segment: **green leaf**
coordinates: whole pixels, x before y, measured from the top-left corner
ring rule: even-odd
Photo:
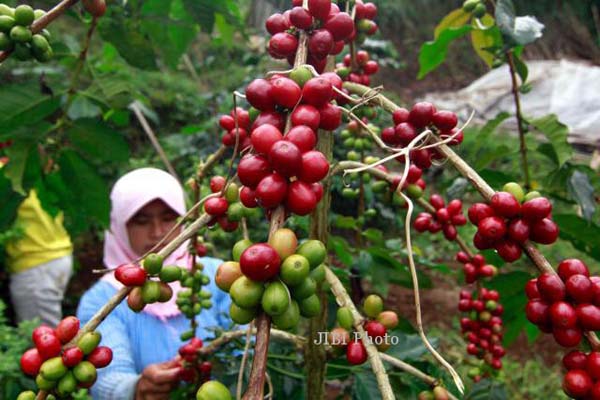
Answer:
[[[511,114],[507,112],[500,112],[494,119],[490,120],[482,127],[476,133],[476,137],[471,146],[470,152],[471,150],[475,155],[480,151],[482,147],[489,143],[488,141],[490,136],[492,135],[503,122],[511,116]]]
[[[547,137],[552,147],[555,158],[552,160],[560,167],[571,158],[573,153],[571,145],[567,141],[568,134],[569,132],[568,127],[560,122],[555,114],[551,114],[541,118],[530,121],[530,124]]]
[[[2,128],[0,135],[5,134],[18,127],[24,125],[32,125],[44,119],[56,111],[60,106],[60,96],[49,96],[41,93],[38,82],[34,82],[11,84],[4,84],[0,85],[0,111],[0,125]]]
[[[337,236],[331,236],[328,243],[328,247],[334,251],[336,255],[342,263],[349,267],[353,265],[353,257],[350,251],[349,246],[347,242],[343,237]]]
[[[13,223],[16,216],[17,209],[24,198],[24,196],[14,191],[10,180],[3,174],[3,168],[0,168],[0,197],[2,200],[2,205],[0,208],[0,233],[8,230]]]
[[[127,18],[121,13],[113,12],[110,16],[100,19],[98,29],[103,39],[112,44],[118,51],[121,56],[126,62],[135,67],[148,70],[157,70],[154,50],[151,42],[141,31],[140,21]]]
[[[508,397],[504,383],[497,381],[489,379],[484,379],[479,382],[475,384],[469,392],[465,395],[464,400],[506,400]]]
[[[74,123],[66,132],[67,136],[76,149],[82,152],[88,158],[107,162],[116,161],[127,161],[129,158],[129,148],[128,144],[122,135],[100,120],[90,119],[78,119]]]
[[[567,214],[556,214],[552,216],[554,221],[559,227],[559,234],[560,238],[570,241],[575,248],[589,255],[597,260],[600,260],[600,236],[600,226],[592,221],[587,221],[575,215]]]
[[[588,175],[576,169],[568,180],[568,189],[570,194],[577,202],[580,206],[584,217],[587,221],[591,221],[596,209],[596,202],[594,193],[594,189],[590,182]]]
[[[402,360],[416,360],[428,352],[422,340],[418,334],[407,334],[397,330],[388,333],[388,335],[393,336],[393,341],[397,340],[397,344],[393,344],[386,353],[393,357]],[[429,340],[434,347],[437,347],[439,339],[428,337]]]
[[[87,214],[87,218],[94,220],[104,226],[108,226],[110,209],[109,194],[109,190],[107,184],[97,173],[95,168],[91,166],[86,162],[73,150],[66,149],[61,152],[58,162],[60,167],[60,175],[65,186],[69,189],[73,199],[77,201],[77,206]]]
[[[26,141],[20,141],[16,142],[11,146],[6,149],[6,154],[9,159],[9,161],[2,169],[6,177],[10,180],[13,190],[23,196],[26,196],[28,192],[39,178],[41,173],[41,167],[37,143],[35,140],[30,140]],[[40,127],[42,127],[46,124],[41,124]]]
[[[442,18],[442,19],[439,23],[435,28],[434,33],[434,39],[437,39],[443,30],[447,28],[457,28],[463,26],[468,23],[471,17],[471,13],[465,12],[462,7],[452,11]]]
[[[203,32],[212,33],[215,25],[215,14],[220,13],[224,19],[224,21],[241,29],[241,17],[238,5],[233,0],[223,0],[219,1],[209,0],[183,0],[184,7],[200,25]]]
[[[472,22],[473,29],[471,32],[471,44],[478,56],[491,68],[494,60],[493,51],[502,46],[502,36],[499,29],[494,24],[494,20],[492,16],[487,14],[479,21],[486,26],[492,26],[486,29],[481,29],[479,24],[475,21]]]
[[[486,181],[487,181],[490,186],[499,190],[506,182],[519,181],[514,175],[510,175],[504,172],[488,169],[483,170],[479,171],[480,176]]]
[[[370,242],[379,246],[383,245],[384,243],[384,236],[382,231],[378,229],[374,228],[369,228],[362,232],[362,235],[367,238]]]
[[[388,249],[379,247],[371,247],[366,250],[371,255],[373,262],[370,268],[373,271],[386,271],[387,281],[406,287],[412,287],[412,280],[409,268],[391,255]],[[417,270],[417,275],[419,282],[420,288],[431,288],[432,284],[431,279],[421,271]]]
[[[518,74],[521,79],[521,86],[525,85],[528,77],[528,68],[524,61],[523,61],[520,56],[515,55],[515,57],[513,57],[515,68]]]
[[[356,219],[352,217],[348,216],[344,216],[338,215],[335,219],[334,225],[338,228],[343,229],[357,229]]]
[[[421,48],[419,54],[419,61],[420,69],[418,75],[418,79],[422,79],[426,75],[435,69],[444,62],[447,52],[449,44],[456,39],[462,37],[472,30],[471,26],[467,25],[459,28],[447,28],[440,32],[439,36],[433,41],[424,43]]]
[[[352,400],[370,400],[380,398],[381,396],[377,381],[373,374],[369,372],[362,372],[354,375],[354,381],[352,391]]]
[[[67,113],[68,117],[74,120],[82,118],[93,118],[101,115],[102,111],[96,104],[86,97],[80,95],[76,95]]]

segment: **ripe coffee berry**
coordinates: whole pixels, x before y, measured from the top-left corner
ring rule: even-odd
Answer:
[[[241,255],[240,260],[240,267],[243,274],[255,281],[265,281],[274,277],[279,273],[281,260],[275,249],[268,244],[264,243],[260,243],[249,246]]]

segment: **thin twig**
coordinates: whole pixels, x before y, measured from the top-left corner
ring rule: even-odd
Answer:
[[[247,357],[248,357],[251,338],[251,336],[253,329],[254,321],[252,321],[248,324],[248,328],[246,334],[246,341],[243,356],[241,361],[240,370],[238,376],[237,386],[236,391],[236,399],[239,400],[241,399],[243,386],[243,378]]]
[[[513,52],[510,51],[506,53],[510,72],[512,85],[512,92],[514,100],[516,112],[517,125],[519,136],[521,160],[524,178],[524,185],[527,190],[531,188],[530,182],[529,169],[527,157],[527,149],[525,140],[524,121],[522,113],[519,94],[519,90]]]
[[[159,155],[163,163],[171,175],[176,178],[181,186],[181,181],[174,168],[168,159],[154,132],[150,126],[148,122],[138,105],[134,101],[130,107],[134,112],[144,131],[147,135],[156,151]]]

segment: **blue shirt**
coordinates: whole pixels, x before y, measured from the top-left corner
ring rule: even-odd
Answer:
[[[163,321],[147,313],[136,313],[129,309],[127,303],[123,300],[96,329],[102,334],[101,345],[110,347],[113,352],[113,360],[109,366],[98,370],[97,380],[91,390],[92,398],[100,400],[122,400],[133,399],[136,385],[141,373],[148,365],[165,362],[174,358],[178,353],[179,348],[183,343],[178,336],[190,328],[190,320],[181,314]],[[230,296],[216,286],[214,279],[217,268],[223,261],[215,258],[206,257],[198,259],[204,266],[204,272],[211,280],[210,284],[204,287],[212,293],[212,308],[201,312],[197,319],[199,325],[195,335],[203,340],[214,337],[214,333],[206,328],[213,327],[229,328],[231,324],[229,316]],[[117,291],[110,283],[100,281],[84,294],[78,306],[77,315],[83,326]]]

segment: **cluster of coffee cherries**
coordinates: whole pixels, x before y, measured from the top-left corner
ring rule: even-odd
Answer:
[[[468,343],[467,348],[467,353],[481,359],[493,369],[498,370],[502,368],[502,363],[501,358],[507,353],[502,345],[503,327],[501,316],[503,312],[503,307],[499,302],[500,297],[498,291],[481,288],[478,291],[472,292],[468,290],[461,290],[460,294],[458,308],[462,312],[469,315],[460,319],[461,331],[465,337]],[[476,368],[468,374],[476,381],[487,375],[486,371],[481,368]]]
[[[351,364],[356,365],[363,364],[367,359],[367,352],[359,333],[354,330],[354,319],[351,310],[347,307],[341,307],[337,310],[336,319],[339,326],[330,331],[328,337],[328,342],[332,347],[335,353],[341,353],[345,350],[346,359]],[[368,340],[376,346],[378,350],[383,352],[387,350],[391,345],[387,334],[388,330],[394,329],[398,324],[399,320],[397,314],[393,311],[383,310],[383,301],[381,297],[372,293],[364,299],[363,306],[364,313],[367,318],[363,324],[363,328],[368,336]]]
[[[60,321],[55,329],[43,325],[35,328],[32,334],[32,339],[35,347],[28,350],[22,355],[20,362],[22,371],[29,376],[35,376],[35,381],[39,390],[43,390],[59,398],[70,398],[70,394],[80,388],[90,388],[94,383],[97,376],[96,369],[106,367],[112,360],[112,350],[105,346],[99,346],[101,338],[100,332],[87,332],[80,337],[75,345],[66,345],[75,338],[79,331],[80,322],[75,316],[69,316]],[[31,400],[37,398],[33,391],[21,392],[18,398],[20,400]]]
[[[345,55],[342,63],[336,65],[336,72],[343,80],[368,86],[370,86],[371,80],[370,76],[376,74],[379,70],[379,65],[375,60],[371,60],[368,52],[364,50],[360,50],[356,52],[355,59],[355,66],[352,65],[352,59],[350,54]]]
[[[416,400],[449,400],[450,398],[446,389],[440,386],[435,386],[432,390],[428,390],[420,392]]]
[[[340,137],[343,141],[342,144],[344,148],[348,149],[346,159],[353,161],[361,161],[361,152],[372,149],[372,140],[363,134],[362,127],[355,121],[350,121],[340,133]],[[372,131],[378,133],[380,128],[368,122],[367,117],[362,117],[362,119]],[[364,107],[360,107],[353,112],[358,116],[358,115],[361,110],[365,109]],[[370,107],[366,108],[366,109],[370,109]]]
[[[239,149],[245,149],[251,145],[248,133],[250,129],[254,129],[255,126],[250,124],[253,122],[249,113],[249,112],[241,107],[236,107],[227,115],[221,115],[219,119],[219,126],[226,131],[225,132],[222,137],[222,144],[228,147],[233,147],[236,142],[236,136],[239,136]],[[274,125],[283,126],[283,121],[276,112],[272,117],[276,120]]]
[[[267,19],[265,25],[267,30],[272,36],[268,45],[268,52],[275,59],[287,59],[290,65],[294,64],[297,49],[299,42],[298,38],[301,31],[308,33],[308,63],[314,66],[319,73],[324,71],[327,56],[339,54],[343,49],[346,41],[354,38],[356,32],[353,19],[348,13],[340,11],[338,6],[330,0],[309,0],[307,9],[302,7],[302,0],[294,0],[292,9],[286,11],[282,14],[273,14]]]
[[[199,338],[193,337],[190,341],[179,348],[178,352],[181,357],[179,375],[180,379],[186,382],[192,382],[203,383],[211,379],[212,363],[209,361],[201,361],[198,354],[198,350],[203,347],[203,341]]]
[[[203,265],[200,263],[196,263],[195,272],[180,268],[181,272],[180,282],[184,289],[178,292],[176,302],[183,315],[190,319],[201,313],[202,309],[208,309],[212,307],[212,293],[201,287],[210,284],[210,279],[207,275],[203,273]],[[194,330],[190,330],[181,334],[181,340],[188,340],[194,336]]]
[[[557,274],[545,273],[527,283],[525,290],[529,300],[526,307],[526,315],[529,321],[537,325],[542,332],[552,333],[557,343],[565,347],[574,347],[580,343],[584,331],[593,331],[600,330],[600,277],[590,277],[589,271],[586,265],[579,259],[566,259],[558,265]]]
[[[227,261],[219,266],[215,279],[217,286],[222,290],[229,293],[231,297],[230,315],[233,321],[239,324],[245,324],[254,319],[261,309],[270,316],[277,327],[286,330],[291,329],[297,325],[301,316],[308,318],[318,315],[321,310],[321,304],[316,294],[317,285],[324,281],[325,275],[324,261],[326,256],[326,249],[323,243],[317,240],[307,240],[298,247],[298,240],[293,230],[282,228],[273,233],[267,243],[253,243],[248,240],[242,240],[236,243],[232,250],[233,261]]]
[[[50,33],[44,29],[38,34],[33,34],[31,28],[31,23],[45,15],[45,11],[37,9],[35,11],[31,6],[23,4],[13,9],[5,4],[0,3],[0,51],[10,51],[18,61],[27,61],[34,59],[40,62],[47,62],[52,58],[53,52],[50,43]]]
[[[577,350],[573,350],[565,355],[562,361],[564,366],[567,370],[562,385],[563,389],[567,395],[575,399],[590,400],[596,400],[600,399],[600,352],[594,351],[587,354]]]
[[[330,102],[334,95],[332,80],[336,86],[341,87],[341,80],[335,74],[323,75],[305,80],[299,77],[303,72],[298,73],[299,67],[288,78],[281,76],[271,80],[256,79],[247,87],[246,96],[252,106],[262,111],[272,111],[275,106],[281,106],[291,110],[291,128],[284,136],[278,126],[266,123],[255,128],[252,132],[250,138],[254,153],[243,156],[238,165],[237,175],[244,186],[240,193],[241,202],[248,208],[260,206],[268,210],[284,204],[287,211],[299,215],[306,215],[312,212],[322,197],[322,187],[319,181],[326,177],[329,170],[329,163],[322,153],[314,149],[316,142],[316,131],[320,128],[326,130],[332,130],[338,127],[341,122],[341,111]]]
[[[210,227],[216,223],[226,232],[231,232],[236,230],[242,218],[249,216],[250,211],[239,200],[239,188],[237,184],[232,182],[226,186],[227,182],[225,178],[221,176],[213,176],[210,181],[210,188],[213,193],[220,193],[224,191],[223,196],[208,198],[204,204],[204,211],[214,218],[208,224]]]
[[[481,250],[494,248],[503,259],[508,262],[513,262],[519,259],[522,254],[521,245],[530,240],[542,244],[552,244],[557,240],[559,231],[557,225],[552,221],[551,216],[552,205],[548,199],[540,196],[539,192],[531,192],[526,195],[521,187],[516,183],[511,182],[503,186],[503,191],[494,193],[489,204],[483,203],[476,203],[469,208],[468,213],[469,220],[479,228],[473,238],[474,246]]]
[[[482,0],[465,0],[462,6],[463,11],[470,13],[476,18],[482,18],[486,14],[487,10],[485,5]]]
[[[410,111],[404,108],[400,108],[394,111],[392,116],[395,126],[384,128],[381,134],[381,138],[386,144],[396,147],[406,147],[425,129],[430,129],[442,139],[453,138],[448,144],[455,145],[462,143],[463,139],[463,132],[456,128],[458,120],[456,114],[450,111],[438,111],[433,104],[426,102],[420,102],[413,105]],[[415,149],[411,151],[410,158],[415,165],[422,169],[430,168],[432,164],[432,160],[441,158],[441,155],[434,149]],[[405,158],[401,157],[397,159],[403,163]]]
[[[415,228],[418,232],[423,232],[428,231],[432,233],[436,233],[442,231],[446,239],[450,241],[455,240],[458,234],[456,226],[461,226],[466,224],[467,220],[463,213],[461,200],[455,199],[451,201],[446,205],[441,195],[437,194],[430,195],[429,203],[436,209],[435,214],[424,212],[419,213],[413,224]]]
[[[481,278],[489,278],[497,275],[498,270],[496,266],[486,263],[485,257],[481,254],[477,254],[472,257],[463,251],[459,251],[456,256],[457,261],[463,264],[463,272],[465,279],[465,283],[470,284],[475,282]]]

